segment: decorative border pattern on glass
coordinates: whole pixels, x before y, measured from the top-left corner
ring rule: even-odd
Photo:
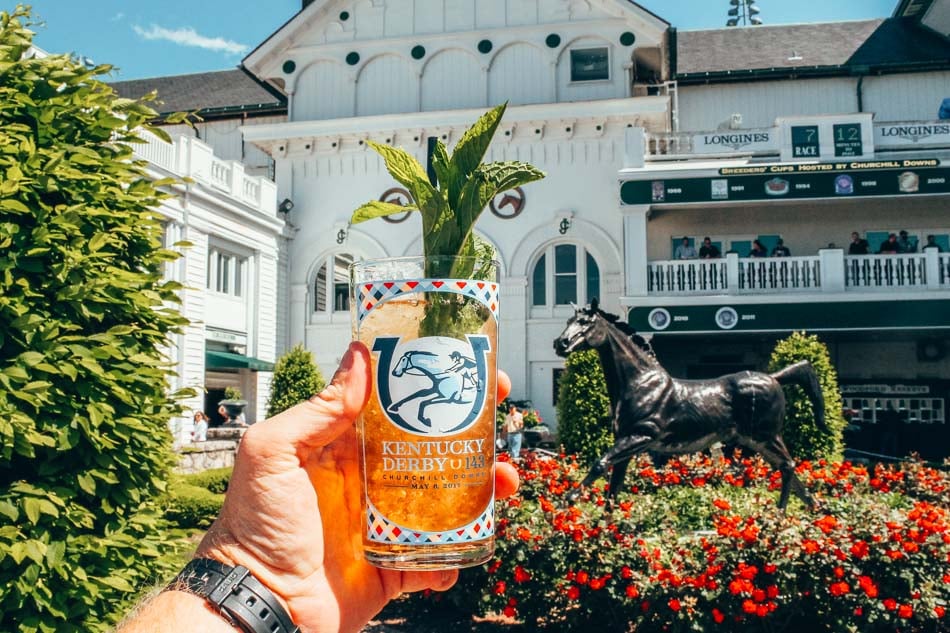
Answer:
[[[478,541],[491,537],[494,532],[494,504],[490,501],[485,511],[478,518],[467,525],[457,529],[438,532],[413,531],[390,521],[383,516],[371,503],[367,502],[367,539],[374,542],[393,544],[434,545]]]
[[[494,318],[498,320],[498,283],[474,280],[459,280],[420,279],[416,280],[402,280],[370,282],[361,284],[358,288],[357,307],[357,317],[360,324],[376,306],[401,295],[422,292],[452,292],[473,298],[489,309]]]

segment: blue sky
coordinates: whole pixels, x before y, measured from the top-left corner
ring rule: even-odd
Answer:
[[[301,0],[270,0],[251,2],[216,0],[165,0],[161,2],[144,2],[140,0],[32,0],[34,14],[46,23],[37,27],[36,45],[51,52],[75,52],[98,62],[117,66],[116,79],[129,79],[233,68],[251,50],[264,40],[299,9]],[[890,16],[898,0],[757,0],[764,23],[769,24],[846,20]],[[639,0],[640,4],[664,18],[679,29],[719,28],[725,23],[728,0]]]

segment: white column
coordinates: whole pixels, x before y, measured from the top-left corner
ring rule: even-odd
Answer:
[[[624,216],[624,252],[625,296],[632,297],[644,297],[648,295],[647,274],[648,255],[647,244],[647,225],[650,205],[637,205],[635,206],[621,206],[621,212]]]
[[[740,282],[739,265],[739,257],[737,253],[727,253],[725,258],[727,267],[727,294],[738,294]]]
[[[624,145],[624,158],[623,167],[626,169],[643,167],[645,163],[646,147],[646,138],[644,128],[637,127],[625,128]]]
[[[527,277],[520,276],[502,278],[499,304],[500,312],[499,335],[499,346],[501,353],[498,358],[498,367],[506,372],[512,380],[512,394],[528,394],[528,355],[525,347],[527,339]]]
[[[834,249],[820,249],[819,254],[821,281],[821,291],[827,293],[841,293],[845,291],[845,272],[844,253],[843,249],[836,248]]]
[[[925,256],[925,270],[927,286],[928,290],[940,290],[940,256],[939,249],[934,247],[924,248],[923,252]]]
[[[309,311],[308,298],[308,289],[307,284],[292,284],[290,290],[290,347],[299,343],[306,343],[305,330]]]

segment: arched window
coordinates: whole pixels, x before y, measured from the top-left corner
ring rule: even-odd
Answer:
[[[321,313],[349,311],[349,287],[348,268],[355,260],[353,255],[346,253],[337,253],[329,256],[322,263],[315,277],[313,288],[313,311]]]
[[[548,246],[535,263],[532,273],[532,306],[552,306],[588,303],[591,299],[600,297],[600,272],[597,262],[582,246],[562,243]]]

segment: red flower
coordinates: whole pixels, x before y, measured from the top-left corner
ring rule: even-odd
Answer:
[[[576,582],[581,585],[586,585],[589,579],[589,574],[585,571],[579,571],[576,575]]]
[[[624,579],[629,579],[633,577],[633,571],[627,566],[623,566],[621,570],[621,577]]]
[[[763,565],[763,571],[768,574],[773,574],[777,571],[777,566],[773,564],[767,563]]]
[[[721,499],[715,499],[713,502],[714,507],[720,510],[727,511],[731,509],[731,504],[727,500]]]
[[[742,607],[743,611],[748,614],[752,614],[756,612],[757,606],[752,600],[743,600]]]
[[[934,608],[935,615],[939,618],[943,618],[946,612],[945,607],[944,607],[940,605],[936,605]]]
[[[633,585],[628,585],[625,590],[626,596],[629,598],[633,599],[639,596],[639,592],[637,588]]]
[[[493,589],[493,593],[496,595],[503,595],[506,591],[506,585],[505,581],[497,581]]]
[[[597,578],[591,579],[589,585],[592,590],[598,590],[602,589],[605,585],[605,577],[600,577],[602,578]]]
[[[766,617],[769,612],[768,606],[764,604],[761,604],[756,607],[756,615],[759,617]]]
[[[779,588],[775,585],[771,585],[767,587],[767,594],[770,599],[776,598],[779,594]]]
[[[869,553],[869,548],[868,543],[862,540],[860,540],[855,542],[852,546],[850,550],[852,555],[859,559],[865,558]]]
[[[531,575],[521,566],[517,565],[514,570],[514,577],[517,583],[522,583],[526,582],[531,579]]]
[[[886,610],[892,611],[897,608],[897,601],[892,598],[885,598],[882,602]]]
[[[906,604],[901,604],[898,610],[898,615],[900,618],[909,619],[913,617],[913,606]]]
[[[764,590],[760,589],[755,589],[752,593],[752,597],[754,601],[759,602],[764,602],[766,599],[766,594]]]
[[[718,624],[722,623],[725,618],[724,613],[717,608],[712,608],[712,616],[715,622]]]
[[[580,596],[580,590],[576,585],[571,585],[567,591],[567,595],[570,600],[577,600]]]
[[[510,606],[506,606],[503,611],[504,615],[510,618],[516,617],[515,616],[517,612],[515,608]]]
[[[807,539],[802,542],[802,546],[805,552],[809,554],[813,554],[818,552],[821,548],[819,544],[815,540]]]
[[[668,603],[669,608],[675,612],[678,612],[681,608],[681,604],[679,600],[675,598],[671,598]]]
[[[849,593],[850,589],[849,585],[844,581],[831,584],[830,589],[830,593],[835,596],[841,596]]]
[[[858,580],[859,587],[863,590],[866,595],[871,598],[875,598],[878,594],[878,590],[877,586],[869,576],[860,576]]]

